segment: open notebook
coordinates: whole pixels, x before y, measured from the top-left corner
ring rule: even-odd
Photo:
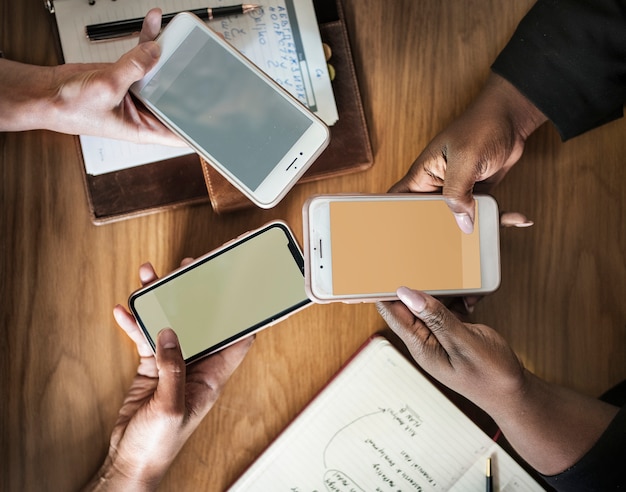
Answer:
[[[358,352],[231,488],[230,491],[274,491],[297,492],[326,491],[345,492],[368,491],[482,491],[486,485],[485,471],[487,457],[491,458],[495,490],[514,492],[545,490],[519,464],[450,401],[383,337],[375,336]]]

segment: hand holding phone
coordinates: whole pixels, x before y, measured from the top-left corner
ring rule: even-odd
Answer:
[[[482,294],[491,292],[498,287],[500,280],[498,207],[494,199],[488,196],[476,196],[476,228],[472,234],[462,233],[441,194],[384,194],[380,195],[322,195],[310,198],[303,206],[305,254],[305,278],[307,293],[312,300],[321,303],[337,301],[350,302],[369,302],[397,299],[396,290],[402,286],[422,290],[434,295],[455,295]]]
[[[158,63],[146,76],[131,87],[131,92],[147,106],[163,123],[180,136],[199,154],[255,204],[263,208],[270,208],[277,204],[304,173],[329,143],[329,130],[323,122],[273,80],[191,13],[180,13],[166,26],[157,40],[162,50]]]
[[[274,221],[257,230],[249,232],[130,295],[129,307],[153,349],[157,335],[164,328],[172,328],[178,336],[183,356],[188,363],[212,353],[277,322],[310,304],[304,289],[303,257],[292,233],[284,222]]]
[[[213,357],[209,356],[186,368],[175,335],[170,329],[160,332],[154,352],[133,317],[125,308],[118,304],[113,311],[116,322],[136,345],[140,360],[136,374],[119,413],[120,417],[117,421],[110,440],[109,453],[99,471],[85,488],[89,490],[97,489],[102,476],[107,476],[108,484],[117,490],[132,490],[140,480],[145,487],[155,489],[184,444],[213,406],[222,389],[244,358],[253,342],[253,338],[249,337],[224,349]],[[139,274],[142,286],[157,281],[157,274],[148,262],[140,267]]]

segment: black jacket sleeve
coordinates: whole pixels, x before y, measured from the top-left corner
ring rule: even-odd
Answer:
[[[577,463],[569,469],[558,475],[544,477],[547,483],[551,485],[557,490],[563,492],[576,491],[595,492],[604,492],[616,490],[622,491],[626,489],[626,406],[621,409],[600,438],[588,453]]]
[[[540,109],[556,126],[563,141],[622,116],[624,103],[626,99],[626,0],[538,0],[521,22],[511,39],[492,66],[492,70],[509,81]]]

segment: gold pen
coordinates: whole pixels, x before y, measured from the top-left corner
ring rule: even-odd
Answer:
[[[491,458],[487,458],[486,467],[486,492],[492,492],[493,486],[493,482],[491,464]]]

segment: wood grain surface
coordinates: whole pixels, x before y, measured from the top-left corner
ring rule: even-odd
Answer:
[[[367,172],[298,186],[275,208],[216,216],[207,204],[95,227],[90,221],[74,137],[42,131],[0,134],[1,333],[0,374],[0,489],[10,491],[76,490],[97,470],[107,451],[109,435],[139,358],[132,343],[114,323],[111,309],[139,285],[137,266],[150,260],[161,274],[174,269],[183,257],[200,255],[245,231],[278,217],[287,221],[302,240],[301,205],[310,194],[325,192],[383,192],[398,180],[431,138],[464,110],[486,80],[490,64],[533,2],[409,0],[343,0],[376,163]],[[527,365],[541,377],[595,396],[626,377],[626,270],[625,193],[626,120],[619,120],[563,144],[549,123],[529,139],[524,156],[494,192],[503,210],[525,212],[536,224],[530,229],[502,230],[502,287],[480,302],[471,318],[499,329]],[[373,305],[336,305],[313,306],[260,334],[246,360],[229,383],[218,403],[188,442],[162,483],[161,490],[222,490],[232,483],[370,335],[385,328]],[[60,62],[52,16],[45,11],[40,0],[0,1],[0,47],[9,59],[49,66]]]

